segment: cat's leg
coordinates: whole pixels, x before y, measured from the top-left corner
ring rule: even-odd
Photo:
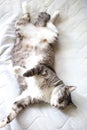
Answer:
[[[59,10],[58,10],[56,11],[55,11],[51,17],[50,21],[47,23],[47,27],[49,28],[57,34],[57,36],[59,36],[59,32],[55,25],[54,26],[55,21],[57,18],[57,16],[58,18],[60,13]]]
[[[63,109],[65,107],[65,103],[62,102],[63,98],[63,96],[61,92],[61,89],[58,87],[54,88],[54,89],[51,95],[50,104],[52,106],[54,106],[60,109]],[[61,102],[60,100],[61,98]]]
[[[28,4],[25,0],[22,4],[22,10],[23,14],[22,15],[17,21],[15,25],[16,31],[17,42],[21,42],[19,41],[22,40],[25,35],[23,32],[24,26],[27,26],[25,25],[29,24],[31,17],[30,19],[30,14],[28,10]]]
[[[13,104],[11,111],[7,117],[3,120],[0,122],[0,128],[4,127],[5,126],[9,123],[15,118],[16,118],[17,114],[25,108],[30,102],[30,96],[29,98],[27,94],[25,98],[24,96],[24,92],[23,94],[21,94],[18,98]],[[25,92],[25,94],[26,94],[26,93]]]
[[[30,14],[28,8],[28,2],[26,1],[25,0],[22,4],[22,13],[23,13],[21,17],[20,17],[16,23],[16,25],[21,26],[19,25],[24,25],[30,22]]]
[[[54,24],[54,23],[57,18],[57,16],[58,18],[60,14],[59,10],[56,10],[51,17],[50,21]]]
[[[30,15],[31,14],[28,13],[24,14],[20,17],[16,23],[15,27],[16,25],[16,29],[18,25],[18,27],[25,25],[30,22]]]
[[[16,42],[18,43],[22,42],[21,41],[25,36],[24,32],[23,31],[24,28],[23,27],[27,25],[29,23],[30,17],[29,19],[29,14],[26,14],[24,15],[20,18],[18,20],[15,25],[16,31],[15,29],[16,35]]]
[[[53,91],[51,95],[51,97],[50,102],[51,106],[56,106],[54,107],[58,106],[58,93],[57,95],[58,88],[56,87]]]
[[[38,65],[38,66],[35,67],[29,70],[26,69],[20,66],[14,66],[13,69],[17,77],[18,76],[21,76],[24,77],[22,76],[27,77],[31,77],[32,76],[41,74],[41,73],[43,70],[43,66]]]
[[[25,77],[30,77],[36,75],[40,75],[44,76],[46,72],[45,73],[45,68],[47,68],[43,65],[40,64],[31,69],[26,71],[23,75]]]
[[[17,98],[13,104],[13,105],[10,112],[7,117],[0,122],[0,128],[4,127],[5,126],[9,123],[14,119],[16,118],[16,117],[19,113],[20,112],[28,106],[29,104],[38,103],[41,101],[41,98],[38,96],[35,97],[35,96],[32,97],[31,93],[29,96],[29,90],[26,90],[18,97]]]
[[[16,31],[16,37],[21,40],[23,39],[25,35],[23,31],[24,30],[24,26],[25,26],[29,23],[30,19],[30,16],[28,12],[27,14],[25,14],[20,18],[18,20],[15,25]]]

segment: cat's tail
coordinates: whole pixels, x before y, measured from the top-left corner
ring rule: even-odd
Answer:
[[[8,124],[7,121],[7,117],[6,119],[1,121],[0,124],[0,128],[4,127]]]
[[[21,107],[20,110],[16,110],[16,106],[15,108],[16,104],[15,103],[9,115],[4,119],[0,122],[0,128],[4,127],[14,119],[15,119],[18,114],[22,109]]]
[[[16,100],[13,105],[11,111],[7,117],[3,120],[0,122],[0,128],[4,127],[8,124],[13,120],[14,120],[19,113],[24,109],[32,102],[33,103],[31,98],[29,97],[31,96],[28,96],[24,98],[19,100]],[[19,97],[20,97],[20,96],[19,95]]]
[[[10,114],[8,114],[10,115],[6,118],[0,122],[0,128],[3,128],[4,127],[14,119],[17,115],[16,114],[13,116],[12,117],[10,120],[9,117],[10,116],[12,115]]]
[[[25,0],[22,4],[22,10],[23,14],[29,13],[28,2],[26,1]]]

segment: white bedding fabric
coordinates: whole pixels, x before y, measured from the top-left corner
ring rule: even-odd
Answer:
[[[76,107],[72,105],[67,107],[64,111],[56,109],[58,108],[51,107],[45,104],[33,105],[27,108],[27,109],[20,113],[18,117],[14,121],[4,128],[0,129],[3,130],[87,130],[87,24],[86,26],[87,20],[87,1],[85,0],[28,0],[29,2],[29,8],[33,18],[34,17],[35,17],[38,12],[41,11],[47,11],[51,14],[57,9],[61,10],[60,11],[60,19],[56,21],[56,25],[58,26],[60,34],[58,48],[56,52],[56,62],[55,66],[58,76],[68,85],[72,85],[77,86],[77,88],[72,94],[72,98],[73,102],[76,106]],[[9,113],[11,105],[15,98],[19,93],[19,87],[17,82],[13,74],[12,70],[11,51],[15,41],[15,30],[14,25],[16,18],[19,14],[21,9],[20,6],[22,0],[0,0],[0,120],[1,120]]]

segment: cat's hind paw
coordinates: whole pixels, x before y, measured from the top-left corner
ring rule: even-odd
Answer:
[[[23,76],[23,74],[25,71],[25,69],[23,67],[19,66],[15,66],[13,67],[14,73],[18,76]]]
[[[60,11],[58,10],[56,10],[53,15],[56,17],[58,17],[60,15]]]
[[[58,16],[59,18],[60,15],[60,11],[58,10],[56,10],[51,17],[51,22],[54,23]]]
[[[24,14],[28,13],[28,2],[27,1],[23,1],[22,4],[22,10]]]

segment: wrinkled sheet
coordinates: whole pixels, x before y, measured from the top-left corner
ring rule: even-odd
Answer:
[[[56,20],[56,25],[58,28],[60,33],[58,47],[56,51],[56,55],[55,57],[56,61],[55,66],[58,76],[68,85],[72,85],[77,86],[77,88],[72,94],[72,100],[75,105],[76,106],[72,105],[68,106],[65,110],[59,110],[46,104],[41,104],[29,106],[27,109],[20,113],[16,119],[14,121],[4,128],[1,129],[4,130],[86,130],[87,128],[87,1],[85,0],[45,0],[47,1],[41,0],[28,0],[29,2],[29,9],[33,18],[35,18],[39,11],[46,11],[50,13],[51,15],[56,9],[60,10],[60,19]],[[15,0],[0,0],[0,120],[2,119],[9,113],[11,105],[16,97],[19,95],[19,87],[16,79],[14,75],[13,74],[12,68],[11,51],[15,42],[15,32],[14,23],[21,11],[21,2],[23,1]]]

